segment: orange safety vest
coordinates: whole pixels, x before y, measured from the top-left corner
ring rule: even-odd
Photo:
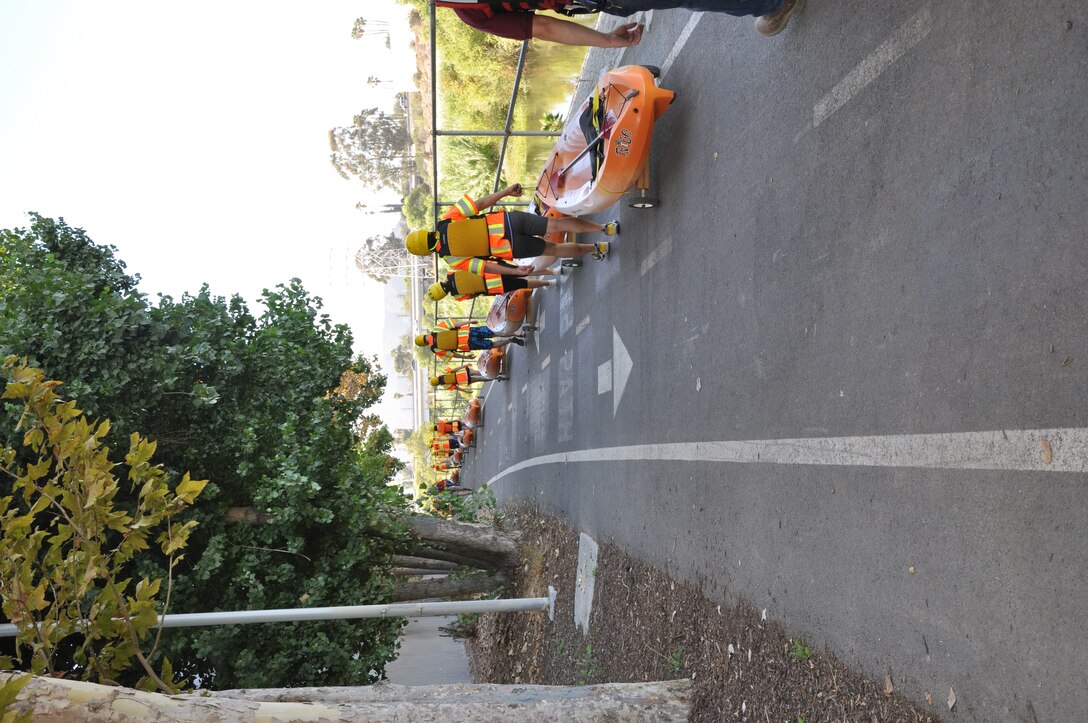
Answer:
[[[452,421],[443,420],[438,422],[436,432],[443,434],[458,433],[461,428],[461,422],[456,420]]]
[[[469,384],[469,366],[463,366],[456,369],[447,368],[445,373],[441,376],[442,383],[448,385],[448,388],[464,384],[465,385]]]
[[[453,329],[438,327],[434,328],[432,334],[428,335],[431,350],[451,350],[469,351],[469,324],[464,324]]]
[[[447,219],[440,221],[435,230],[439,237],[439,241],[436,251],[440,256],[469,257],[485,258],[492,257],[508,259],[512,258],[512,248],[509,240],[505,234],[506,211],[499,211],[483,214],[478,213],[474,202],[466,195],[455,204],[456,209],[465,218],[455,220]]]

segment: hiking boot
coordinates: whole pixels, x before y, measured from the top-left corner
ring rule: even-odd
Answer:
[[[614,236],[619,235],[621,230],[620,223],[618,220],[614,220],[604,225],[601,232],[607,236]]]
[[[525,342],[523,338],[516,336],[511,338],[511,342],[519,346],[524,346]]]
[[[756,31],[765,36],[773,36],[784,30],[793,14],[801,10],[805,0],[784,0],[779,9],[769,14],[757,17],[754,23]]]
[[[595,251],[592,256],[597,260],[602,260],[608,254],[610,245],[609,242],[602,242],[594,243]]]

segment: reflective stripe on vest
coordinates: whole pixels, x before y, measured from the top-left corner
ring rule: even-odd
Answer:
[[[501,275],[495,274],[485,274],[484,278],[488,295],[498,295],[503,293],[503,280]]]
[[[501,258],[508,258],[512,257],[511,241],[505,237],[505,212],[487,215],[490,249],[491,255]]]

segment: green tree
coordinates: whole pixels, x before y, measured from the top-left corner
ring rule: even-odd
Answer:
[[[413,229],[424,228],[433,228],[435,217],[433,209],[434,197],[430,186],[426,184],[420,184],[411,190],[405,198],[402,211],[408,226]]]
[[[357,444],[358,425],[384,388],[385,378],[368,360],[353,358],[349,329],[333,323],[297,280],[263,293],[263,313],[254,317],[240,298],[213,297],[207,290],[150,304],[109,247],[95,246],[82,230],[34,215],[31,228],[0,231],[0,352],[28,357],[51,377],[70,380],[65,388],[91,417],[113,419],[109,446],[122,445],[133,431],[142,430],[159,445],[157,458],[171,473],[186,469],[210,482],[190,519],[198,520],[185,561],[175,568],[174,609],[181,612],[377,602],[387,599],[390,582],[385,573],[393,541],[347,534],[402,515],[403,499],[384,483],[399,464],[388,455],[388,431],[370,430],[374,443]],[[395,652],[397,621],[311,623],[255,628],[178,629],[164,632],[159,648],[187,675],[199,674],[210,685],[365,683],[374,679]],[[19,413],[9,406],[0,412],[0,436],[9,446]],[[139,576],[161,576],[169,561],[151,557],[136,564]],[[345,370],[366,378],[353,394],[336,393]],[[123,489],[119,503],[131,505],[136,501]]]
[[[74,672],[88,680],[114,681],[126,672],[135,657],[146,674],[140,686],[176,693],[171,665],[165,658],[157,673],[149,663],[156,650],[144,651],[144,641],[156,625],[162,579],[145,577],[134,585],[127,574],[129,561],[154,542],[173,570],[196,522],[176,523],[172,520],[196,498],[207,483],[184,476],[171,492],[162,468],[149,464],[156,445],[133,433],[125,460],[134,504],[130,512],[117,504],[122,487],[103,441],[109,430],[109,420],[94,424],[71,402],[66,402],[55,392],[61,382],[46,380],[43,373],[10,356],[4,360],[3,371],[8,380],[2,398],[21,407],[20,431],[25,433],[21,444],[33,462],[24,466],[15,464],[16,449],[0,448],[0,470],[9,480],[14,495],[0,498],[0,593],[4,613],[18,628],[18,653],[30,652],[29,668],[38,674],[65,675]],[[168,577],[165,605],[169,605],[170,585]],[[11,668],[10,658],[2,667]]]
[[[399,192],[404,188],[412,163],[409,134],[405,115],[399,110],[391,114],[386,113],[375,108],[367,108],[354,117],[352,125],[334,128],[329,131],[332,165],[344,179],[357,178],[367,187],[373,189],[390,188]]]
[[[562,113],[548,112],[543,117],[541,121],[541,129],[547,131],[562,131],[564,124],[564,117]]]
[[[413,335],[403,335],[398,344],[391,352],[394,371],[407,377],[411,376],[413,370],[414,350],[415,347]]]

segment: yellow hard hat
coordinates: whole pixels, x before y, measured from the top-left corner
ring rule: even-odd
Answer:
[[[423,230],[416,230],[409,233],[406,239],[406,248],[411,254],[419,256],[427,256],[432,250],[430,239],[430,232]]]
[[[415,336],[414,341],[415,345],[422,347],[427,345],[426,335],[421,334]]]
[[[440,385],[441,381],[438,377],[430,377],[430,385],[436,387]]]
[[[442,287],[440,283],[435,283],[429,287],[426,293],[427,297],[433,301],[439,301],[447,296],[447,292]]]

